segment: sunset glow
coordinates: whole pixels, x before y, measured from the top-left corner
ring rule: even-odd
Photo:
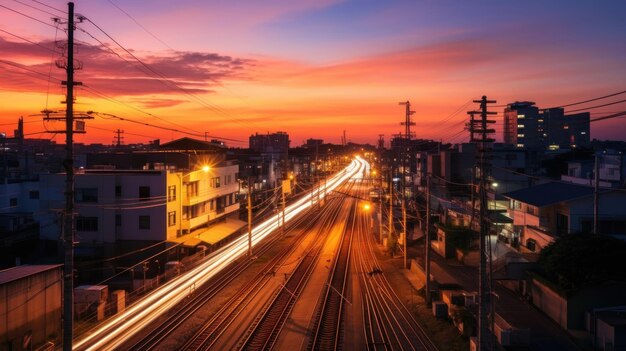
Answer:
[[[556,106],[624,90],[626,44],[622,37],[626,30],[621,14],[626,10],[624,2],[507,2],[486,5],[459,2],[369,1],[282,1],[210,2],[189,0],[172,2],[102,0],[98,1],[76,1],[76,12],[88,19],[77,25],[77,58],[83,66],[75,75],[85,86],[77,88],[76,110],[99,112],[210,136],[234,139],[228,145],[245,147],[250,133],[281,130],[289,133],[293,146],[300,145],[313,131],[327,142],[338,142],[345,129],[348,140],[373,143],[381,133],[387,138],[402,130],[403,108],[396,102],[410,99],[415,111],[416,137],[460,141],[467,140],[468,133],[461,133],[468,108],[451,118],[452,126],[443,129],[439,123],[472,99],[486,94],[502,105],[518,100],[534,101],[541,107]],[[65,73],[53,63],[62,58],[62,47],[53,42],[66,39],[62,24],[56,29],[51,17],[63,14],[49,7],[50,14],[37,11],[18,2],[4,1],[0,11],[3,20],[0,26],[0,101],[0,131],[12,135],[19,117],[24,115],[26,137],[50,139],[52,134],[31,134],[53,129],[36,115],[43,109],[63,110],[64,90],[60,83]],[[87,134],[78,136],[76,142],[110,144],[114,129],[124,128],[126,142],[168,141],[186,134],[98,117],[87,122]],[[591,138],[624,139],[623,117],[592,124]],[[624,110],[622,105],[591,110],[592,118]],[[51,0],[46,3],[59,10],[66,10],[65,1]],[[96,25],[130,52],[125,52],[94,25]],[[130,53],[146,64],[138,63]]]

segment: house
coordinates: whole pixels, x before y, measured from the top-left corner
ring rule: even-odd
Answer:
[[[532,187],[502,194],[509,200],[507,215],[513,220],[513,224],[506,224],[503,230],[511,235],[511,241],[519,241],[522,250],[538,252],[553,241],[556,237],[567,234],[592,231],[594,212],[594,187],[554,181]],[[598,230],[600,234],[615,235],[626,235],[626,209],[623,205],[626,200],[626,193],[620,189],[603,189],[599,191],[598,200]]]
[[[238,165],[230,161],[225,161],[219,164],[189,171],[165,170],[82,170],[75,175],[76,240],[83,245],[113,244],[119,241],[180,241],[183,236],[194,233],[229,215],[238,213],[239,205],[235,195],[239,192]],[[40,176],[40,207],[41,239],[56,240],[60,232],[60,210],[64,205],[65,174],[50,174]]]

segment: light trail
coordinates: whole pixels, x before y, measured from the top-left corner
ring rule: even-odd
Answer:
[[[237,259],[247,254],[248,234],[245,233],[226,246],[212,254],[208,260],[159,288],[121,313],[113,317],[73,344],[73,350],[108,350],[116,348],[147,325],[155,318],[178,303],[219,272]],[[326,185],[322,190],[320,182],[318,186],[320,200],[348,179],[358,176],[369,166],[367,162],[357,156],[346,168],[328,180]],[[315,188],[297,201],[285,208],[285,222],[287,222],[316,203],[317,193]],[[280,212],[256,226],[252,231],[252,246],[255,246],[273,231],[280,227],[278,221],[282,217]]]

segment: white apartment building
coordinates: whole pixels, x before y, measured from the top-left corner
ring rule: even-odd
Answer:
[[[184,235],[189,234],[240,209],[235,195],[239,191],[238,174],[238,164],[224,162],[218,165],[186,172],[166,170],[83,170],[76,175],[75,184],[76,226],[76,240],[82,244],[104,244],[127,240],[150,241],[174,241]],[[62,212],[64,200],[65,174],[40,175],[40,215],[41,239],[57,240],[61,232]]]

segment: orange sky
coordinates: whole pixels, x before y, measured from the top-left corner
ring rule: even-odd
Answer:
[[[202,35],[196,28],[197,39],[187,36],[179,42],[152,21],[182,15],[184,9],[144,14],[133,7],[127,10],[137,15],[136,20],[166,39],[159,43],[129,19],[98,3],[77,2],[77,11],[93,20],[151,68],[150,72],[88,23],[80,24],[76,35],[79,42],[76,57],[84,66],[75,76],[86,85],[77,89],[76,110],[103,113],[87,124],[88,133],[77,137],[77,142],[111,143],[116,128],[126,131],[125,142],[145,142],[154,137],[166,141],[186,135],[103,117],[104,113],[195,133],[240,140],[229,145],[246,147],[249,134],[279,131],[289,132],[294,146],[311,137],[338,143],[344,129],[350,141],[372,143],[383,133],[387,139],[403,130],[404,107],[398,105],[399,101],[409,100],[413,103],[416,137],[457,141],[467,140],[467,133],[462,133],[466,110],[476,107],[469,104],[451,119],[446,117],[470,100],[486,94],[500,105],[519,100],[536,101],[541,108],[560,105],[624,90],[625,63],[621,55],[624,44],[605,46],[573,31],[562,34],[546,27],[547,38],[535,27],[526,31],[515,22],[495,23],[492,28],[485,25],[443,25],[433,21],[432,28],[445,27],[444,35],[430,37],[431,27],[385,29],[391,19],[402,16],[401,8],[413,6],[401,1],[382,12],[373,3],[371,12],[332,1],[290,8],[278,1],[261,10],[258,4],[248,4],[257,9],[256,15],[234,15],[236,8],[223,8],[224,16],[233,16],[233,21],[224,33],[207,39],[212,45],[208,49]],[[33,115],[45,108],[62,109],[63,90],[58,81],[64,79],[63,71],[50,64],[62,56],[59,48],[52,52],[55,29],[41,25],[35,29],[28,25],[31,20],[5,10],[9,25],[0,26],[0,75],[0,129],[11,136],[18,116],[25,116],[27,134],[57,128]],[[623,118],[592,124],[592,138],[624,139]],[[362,26],[362,33],[343,33],[340,28],[325,36],[323,31],[336,24],[332,17],[354,13],[352,26]],[[592,111],[597,116],[624,109],[622,104]],[[28,14],[37,14],[16,4],[12,8]],[[190,1],[187,10],[202,7],[196,2]],[[154,77],[154,72],[169,79],[166,83]],[[180,31],[192,31],[193,26],[184,24]],[[64,8],[64,3],[49,1],[54,7]],[[32,134],[38,138],[51,138],[49,134]],[[293,41],[294,31],[302,40]],[[98,38],[106,47],[94,41],[91,36]],[[229,41],[229,32],[238,42]]]

